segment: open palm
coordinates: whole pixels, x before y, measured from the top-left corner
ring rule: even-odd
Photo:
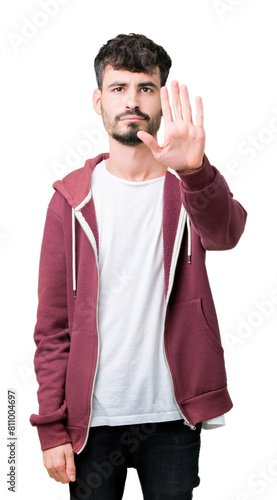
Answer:
[[[151,150],[156,159],[169,168],[182,171],[192,171],[200,167],[203,160],[205,144],[205,132],[203,126],[203,106],[201,97],[196,97],[196,124],[194,125],[192,121],[192,114],[187,87],[184,85],[179,86],[178,81],[173,81],[171,85],[172,99],[172,103],[175,120],[173,118],[171,107],[169,101],[168,91],[166,87],[161,87],[161,99],[162,109],[165,125],[165,138],[164,143],[161,147],[154,138],[148,133],[144,131],[139,131],[137,135]]]

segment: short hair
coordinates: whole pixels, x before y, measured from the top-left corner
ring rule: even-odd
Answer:
[[[162,46],[158,45],[145,36],[140,34],[131,33],[129,34],[118,34],[115,38],[111,39],[101,47],[94,61],[94,66],[98,88],[102,90],[103,76],[105,68],[110,65],[117,70],[127,70],[133,72],[142,72],[152,74],[155,67],[159,66],[161,79],[161,86],[165,85],[172,62],[169,56]]]

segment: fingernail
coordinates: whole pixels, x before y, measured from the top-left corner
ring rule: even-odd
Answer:
[[[72,473],[69,477],[71,481],[75,481],[76,478],[74,474],[73,476]]]

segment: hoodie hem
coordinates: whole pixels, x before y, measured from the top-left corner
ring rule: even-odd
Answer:
[[[200,422],[207,421],[226,413],[232,409],[233,404],[227,389],[227,384],[224,387],[217,390],[211,391],[188,400],[179,403],[180,407],[184,412],[187,416],[188,420],[194,425]]]

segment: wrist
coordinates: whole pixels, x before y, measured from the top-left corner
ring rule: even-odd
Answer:
[[[183,172],[183,174],[192,173],[199,169],[201,167],[196,167],[198,168],[192,168],[194,169],[190,168],[180,169],[176,170],[177,172],[182,174]]]
[[[194,172],[203,166],[204,161],[204,157],[203,155],[202,162],[199,166],[200,167],[190,168],[183,168],[176,170],[178,173],[192,173]]]

